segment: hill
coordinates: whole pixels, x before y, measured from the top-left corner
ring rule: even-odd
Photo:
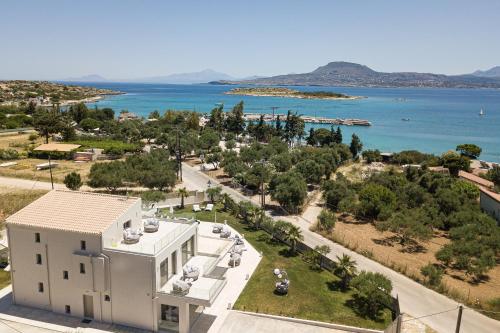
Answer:
[[[471,75],[480,77],[499,78],[500,78],[500,66],[496,66],[488,70],[482,71],[483,70],[479,70],[471,74]]]
[[[241,80],[237,81],[221,80],[210,83],[217,84],[241,84],[264,85],[287,85],[292,86],[296,85],[335,86],[355,86],[378,87],[434,87],[457,88],[500,88],[500,78],[479,77],[472,75],[467,75],[449,76],[441,74],[408,72],[400,72],[388,73],[376,71],[366,66],[354,63],[346,62],[331,62],[326,65],[319,67],[315,70],[308,73],[281,75],[250,80]]]
[[[222,80],[235,80],[235,78],[227,74],[215,71],[210,69],[207,69],[202,71],[197,72],[183,73],[177,73],[164,76],[160,76],[150,77],[140,79],[132,80],[137,82],[152,83],[182,84],[187,84],[206,83],[211,81]]]

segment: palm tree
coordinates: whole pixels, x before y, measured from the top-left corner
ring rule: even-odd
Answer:
[[[230,205],[234,204],[234,200],[231,198],[229,194],[225,193],[224,192],[221,196],[222,204],[223,202],[224,208],[223,206],[224,211],[227,211],[229,209]]]
[[[255,215],[254,225],[256,229],[260,229],[261,225],[266,217],[266,214],[264,209],[258,208],[257,207]]]
[[[206,190],[207,195],[209,196],[212,204],[215,203],[215,197],[220,195],[222,190],[222,188],[218,186],[214,187],[211,187]]]
[[[189,194],[189,193],[185,187],[181,188],[180,187],[177,191],[177,196],[181,198],[181,203],[180,208],[183,209],[184,207],[184,198],[188,196]]]
[[[357,264],[355,260],[352,260],[350,256],[344,253],[341,257],[337,256],[337,261],[336,265],[335,274],[340,277],[342,281],[342,285],[343,289],[346,289],[348,285],[351,278],[355,275],[357,270],[356,266]]]
[[[291,247],[290,249],[291,253],[295,253],[296,247],[297,242],[303,240],[303,236],[301,231],[300,228],[290,223],[289,222],[285,236],[285,240],[289,242]]]

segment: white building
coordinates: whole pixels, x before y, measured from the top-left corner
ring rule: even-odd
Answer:
[[[62,191],[51,191],[7,219],[7,230],[9,241],[12,278],[13,300],[16,304],[44,309],[58,313],[110,323],[126,325],[153,331],[163,330],[188,332],[192,323],[204,306],[210,306],[226,283],[225,276],[226,269],[218,265],[221,259],[234,245],[232,240],[210,237],[211,225],[190,220],[172,220],[162,219],[156,232],[142,232],[137,243],[130,244],[124,243],[124,229],[144,230],[140,199],[127,197],[84,192]],[[191,287],[183,293],[174,292],[173,286],[183,277],[183,270],[187,265],[199,268],[199,276],[196,281],[186,280]]]
[[[496,219],[500,225],[500,194],[489,190],[484,188],[480,188],[480,206],[482,210]]]

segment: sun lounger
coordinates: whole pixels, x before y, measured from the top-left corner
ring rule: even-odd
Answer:
[[[193,205],[193,211],[196,212],[200,212],[201,210],[200,206],[198,204],[194,204],[196,205]]]
[[[186,279],[192,279],[195,281],[198,279],[200,272],[199,268],[195,266],[187,265],[183,268],[183,278]]]

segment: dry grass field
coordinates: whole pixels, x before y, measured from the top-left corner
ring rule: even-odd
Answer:
[[[351,217],[343,218],[339,216],[333,232],[325,236],[385,265],[393,268],[409,276],[423,281],[424,277],[420,274],[420,268],[428,264],[437,262],[434,256],[441,246],[449,242],[445,235],[436,233],[432,239],[427,242],[421,242],[423,249],[419,252],[407,252],[396,242],[392,242],[391,237],[395,235],[390,232],[378,232],[371,223],[358,222]],[[500,265],[488,272],[488,279],[479,283],[473,283],[461,272],[448,269],[443,277],[443,282],[450,292],[458,296],[465,301],[483,304],[494,298],[500,297]]]
[[[2,223],[6,218],[19,210],[38,198],[48,191],[42,190],[27,190],[15,189],[7,187],[0,186],[0,222]]]
[[[18,164],[8,167],[0,167],[0,176],[28,179],[31,180],[50,181],[50,175],[49,170],[36,170],[36,165],[48,162],[44,159],[22,158],[15,161]],[[54,182],[62,183],[65,175],[73,171],[80,173],[83,181],[86,182],[92,163],[76,163],[71,160],[52,160],[59,165],[53,169]],[[31,145],[37,146],[43,143],[43,139],[39,138],[33,141],[29,140],[30,133],[16,134],[6,134],[0,135],[0,149],[14,149],[21,153],[25,152],[27,148]]]

